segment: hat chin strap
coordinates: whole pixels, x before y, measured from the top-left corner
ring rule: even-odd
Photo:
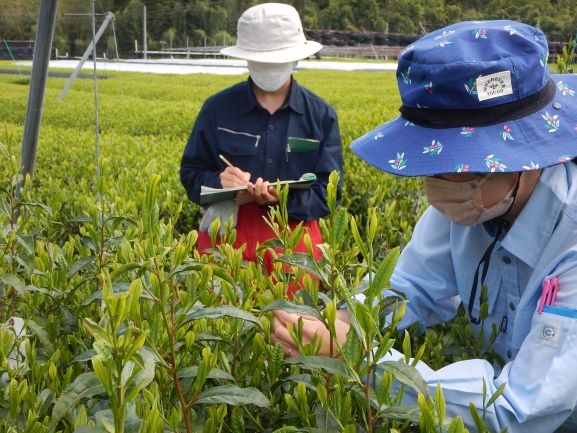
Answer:
[[[523,172],[519,172],[517,180],[513,188],[511,196],[514,197],[509,207],[503,215],[495,220],[496,228],[496,232],[493,240],[484,253],[477,266],[474,276],[469,299],[468,312],[471,322],[475,324],[480,324],[482,319],[481,317],[476,317],[473,313],[474,309],[474,305],[479,284],[483,286],[489,267],[491,254],[496,244],[500,239],[502,234],[510,227],[511,223],[504,218],[511,210],[516,199],[520,183],[520,179]]]
[[[551,103],[556,93],[556,86],[550,78],[545,85],[538,91],[528,96],[518,100],[494,106],[474,109],[455,109],[415,108],[402,105],[399,110],[402,117],[411,122],[423,127],[440,129],[444,128],[477,127],[487,126],[518,119],[531,115]]]

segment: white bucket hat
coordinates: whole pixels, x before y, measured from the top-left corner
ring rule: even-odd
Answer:
[[[265,63],[287,63],[297,61],[308,57],[319,51],[323,46],[317,42],[306,40],[300,18],[296,9],[290,5],[277,3],[265,3],[247,9],[238,20],[237,29],[237,42],[235,46],[227,47],[221,50],[222,54],[251,61]]]

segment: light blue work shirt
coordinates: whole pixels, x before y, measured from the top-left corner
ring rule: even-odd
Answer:
[[[485,336],[490,336],[493,323],[500,329],[494,348],[507,363],[500,372],[486,360],[474,359],[453,363],[435,372],[421,363],[420,370],[432,391],[440,382],[447,404],[447,415],[461,416],[469,429],[476,431],[468,408],[471,402],[481,409],[483,402],[483,380],[487,385],[487,395],[492,395],[502,383],[506,383],[505,391],[489,409],[486,418],[487,425],[497,432],[506,427],[509,433],[547,433],[556,431],[562,424],[565,431],[577,431],[577,410],[572,420],[572,414],[577,402],[577,319],[569,316],[577,310],[577,165],[571,162],[544,169],[531,196],[509,230],[493,249],[485,282],[488,289],[489,318],[481,325],[471,325],[477,333],[483,325]],[[452,319],[462,301],[467,311],[475,271],[481,258],[493,239],[485,225],[467,227],[453,223],[430,206],[417,223],[411,241],[401,254],[391,281],[393,287],[406,293],[409,302],[400,327],[406,327],[416,322],[429,326]],[[555,276],[559,278],[559,290],[556,300],[557,311],[537,313],[544,280]],[[479,317],[479,289],[474,302],[473,313]],[[561,306],[569,310],[568,315],[562,315]]]

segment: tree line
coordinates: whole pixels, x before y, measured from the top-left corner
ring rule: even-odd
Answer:
[[[409,34],[423,34],[457,21],[489,19],[513,19],[537,26],[546,33],[550,41],[566,41],[577,32],[577,0],[337,0],[291,0],[282,2],[292,4],[299,12],[306,30],[334,30],[356,32],[375,32]],[[114,28],[106,32],[98,46],[99,52],[106,51],[108,57],[114,56],[117,47],[121,57],[134,56],[136,48],[142,49],[144,29],[144,5],[146,9],[147,46],[149,50],[190,47],[208,47],[234,44],[237,19],[245,9],[261,1],[249,0],[94,0],[98,28],[108,10],[115,15]],[[59,0],[54,45],[60,52],[75,56],[81,55],[89,44],[92,35],[91,16],[92,4],[90,0]],[[34,40],[39,6],[39,0],[0,0],[0,41]]]

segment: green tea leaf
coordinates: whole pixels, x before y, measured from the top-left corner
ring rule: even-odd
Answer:
[[[476,406],[471,402],[470,404],[469,402],[469,410],[474,422],[478,432],[484,432],[483,425],[484,427],[484,423],[483,421],[478,413]]]
[[[332,242],[336,248],[343,243],[344,238],[348,225],[349,219],[349,215],[345,208],[339,207],[334,215],[331,234],[332,236]]]
[[[428,386],[416,368],[406,364],[404,361],[386,361],[378,365],[378,369],[389,372],[400,382],[414,389],[418,392],[426,396],[428,395]]]
[[[380,264],[372,280],[372,285],[369,290],[369,294],[372,296],[377,296],[381,291],[389,286],[389,282],[399,256],[400,247],[395,247],[389,252]]]
[[[212,319],[216,319],[224,317],[229,317],[243,320],[254,324],[260,326],[258,318],[248,312],[232,306],[223,305],[216,307],[200,307],[192,308],[182,323],[181,326],[191,321],[203,318]]]
[[[286,364],[296,364],[303,368],[318,371],[323,371],[342,376],[354,381],[360,381],[359,377],[354,370],[352,370],[342,361],[338,359],[327,357],[329,356],[300,356],[296,357],[290,357],[284,360]]]
[[[202,392],[195,404],[224,404],[236,406],[237,405],[246,405],[253,404],[260,407],[270,407],[270,402],[266,396],[256,388],[242,388],[232,385],[225,385],[210,388]]]
[[[221,369],[217,368],[212,368],[208,374],[206,378],[213,379],[220,379],[233,381],[236,379],[232,375]],[[181,369],[177,373],[178,378],[187,378],[196,377],[198,372],[198,366],[192,366],[194,367],[189,367]]]
[[[420,418],[420,411],[418,407],[410,406],[394,406],[390,407],[383,407],[379,412],[379,416],[382,416],[388,419],[404,420],[408,420],[415,423],[418,423]]]
[[[466,432],[465,427],[463,421],[461,417],[457,417],[452,420],[448,427],[447,432],[448,433],[464,433]]]
[[[268,304],[262,308],[262,312],[269,311],[278,310],[282,310],[291,313],[306,315],[321,319],[319,313],[316,309],[306,305],[298,305],[286,300],[277,300],[279,301],[274,301]]]
[[[17,292],[21,293],[23,292],[25,288],[25,284],[14,274],[10,273],[5,273],[1,275],[0,276],[0,280],[2,281],[9,286],[13,287]]]
[[[34,320],[30,319],[27,323],[27,325],[30,330],[38,339],[44,348],[48,349],[51,353],[54,349],[53,345],[45,328],[37,324]]]
[[[90,397],[104,393],[104,388],[97,377],[94,372],[89,372],[78,375],[73,383],[65,387],[62,393],[56,402],[52,414],[52,418],[55,424],[63,418],[81,399]]]
[[[505,390],[506,384],[507,383],[502,383],[488,401],[486,405],[486,407],[490,407],[497,399],[498,397],[502,395]]]
[[[306,253],[295,253],[291,255],[284,255],[282,254],[276,257],[275,260],[276,261],[288,264],[292,266],[295,266],[317,277],[317,278],[322,279],[322,276],[317,268],[316,258],[312,257]]]
[[[126,401],[130,401],[134,400],[140,391],[153,381],[155,374],[155,361],[151,352],[147,350],[139,350],[138,355],[142,361],[137,373],[131,376],[127,383],[126,396],[125,394]]]
[[[96,261],[96,257],[92,256],[84,256],[80,258],[79,258],[71,267],[67,275],[69,279],[78,272],[87,268],[94,262]]]

